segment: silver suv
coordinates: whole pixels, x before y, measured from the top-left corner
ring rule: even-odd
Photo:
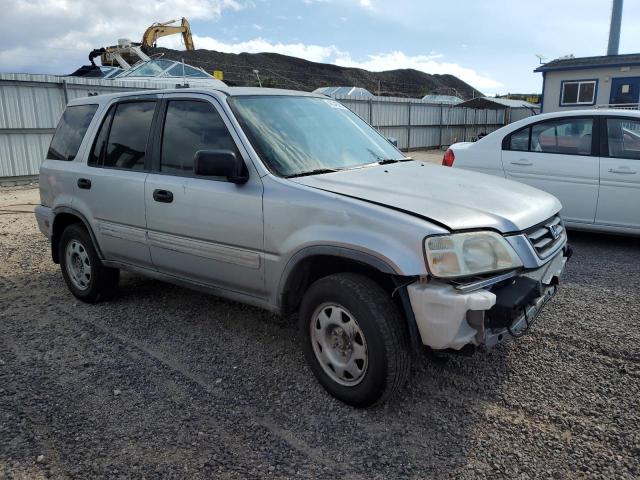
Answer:
[[[298,312],[302,348],[316,377],[329,392],[348,404],[363,407],[384,401],[406,381],[412,352],[424,349],[455,350],[492,345],[525,332],[554,293],[570,253],[556,198],[539,190],[492,176],[430,165],[406,157],[367,123],[336,101],[321,96],[293,91],[246,88],[184,89],[117,94],[76,99],[67,106],[40,172],[41,205],[35,211],[40,230],[50,239],[53,261],[59,263],[69,290],[82,301],[95,302],[116,293],[120,268],[191,287],[287,315]]]

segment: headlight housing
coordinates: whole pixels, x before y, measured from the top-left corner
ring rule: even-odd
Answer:
[[[500,234],[489,231],[478,231],[427,237],[424,242],[424,246],[427,264],[430,272],[434,277],[445,278],[453,278],[477,275],[522,267],[522,262],[511,246]]]

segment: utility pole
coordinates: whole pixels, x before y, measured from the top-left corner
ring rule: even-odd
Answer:
[[[259,75],[259,70],[254,68],[253,73],[256,75],[260,88],[262,88],[261,81]]]
[[[619,45],[621,25],[623,2],[623,0],[613,0],[611,18],[607,55],[618,55],[619,51]]]

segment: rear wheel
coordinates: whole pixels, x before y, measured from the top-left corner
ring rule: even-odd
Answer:
[[[69,289],[76,297],[85,302],[92,303],[112,297],[117,290],[119,278],[119,270],[105,267],[100,260],[94,248],[93,243],[86,229],[81,224],[72,224],[63,231],[59,245],[59,257],[63,277]]]
[[[366,407],[383,402],[403,386],[408,376],[410,360],[408,336],[402,317],[390,297],[377,283],[362,275],[343,273],[329,276],[316,281],[307,291],[302,302],[299,319],[302,345],[307,360],[316,377],[327,391],[345,403],[358,407]]]

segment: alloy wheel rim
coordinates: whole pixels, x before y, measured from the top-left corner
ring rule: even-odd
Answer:
[[[86,290],[89,286],[91,279],[91,265],[88,253],[85,247],[78,241],[74,239],[69,242],[66,248],[65,254],[66,258],[66,269],[69,277],[73,285],[80,290]]]
[[[327,303],[318,307],[311,318],[310,329],[310,334],[313,350],[317,360],[327,375],[336,383],[347,386],[355,386],[363,380],[368,367],[368,351],[365,336],[355,318],[342,306]]]

